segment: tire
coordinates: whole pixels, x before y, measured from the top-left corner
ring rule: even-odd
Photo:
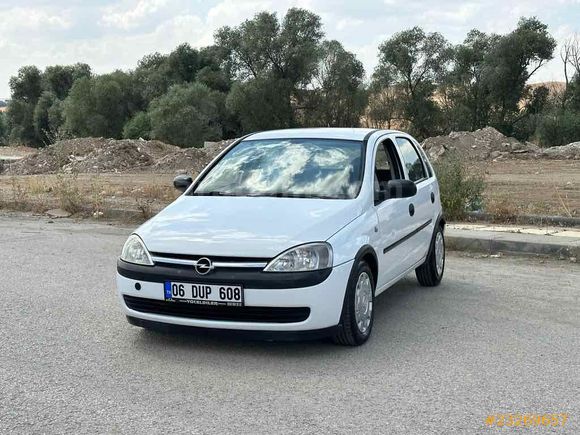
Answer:
[[[354,267],[348,283],[342,310],[339,332],[333,337],[333,341],[338,344],[346,346],[358,346],[364,344],[370,336],[372,329],[374,318],[374,304],[375,284],[373,274],[367,262],[360,260]],[[360,287],[358,294],[360,303],[360,307],[367,305],[367,311],[358,311],[362,317],[357,320],[357,313],[356,309],[357,297],[357,287],[360,283]],[[369,302],[368,287],[366,286],[370,286],[370,300]]]
[[[445,243],[443,230],[442,226],[438,226],[435,234],[432,240],[427,257],[425,262],[415,270],[417,278],[421,286],[432,287],[439,285],[443,277],[445,266]],[[438,249],[441,249],[440,268],[437,267],[437,244],[440,244]]]

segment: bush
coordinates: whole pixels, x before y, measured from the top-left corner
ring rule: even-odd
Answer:
[[[206,86],[199,83],[176,85],[172,86],[166,94],[152,101],[149,112],[151,123],[151,134],[153,138],[184,147],[202,147],[205,140],[221,140],[222,128],[219,120],[218,99],[219,93],[211,90]]]
[[[567,111],[545,116],[540,120],[536,134],[538,138],[540,145],[546,147],[563,145],[580,140],[580,113]]]
[[[482,196],[485,186],[484,180],[482,174],[474,170],[470,170],[461,160],[457,155],[448,155],[434,164],[439,184],[443,210],[447,219],[456,220],[464,218],[467,212],[481,209],[482,205]]]
[[[7,144],[8,129],[7,126],[4,113],[0,111],[0,145],[4,145]]]
[[[123,138],[128,139],[137,139],[141,138],[146,139],[150,139],[151,135],[151,123],[150,118],[148,114],[144,112],[139,112],[125,124],[123,131]]]

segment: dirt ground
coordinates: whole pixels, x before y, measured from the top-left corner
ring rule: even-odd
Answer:
[[[508,161],[482,162],[485,166],[487,187],[485,193],[487,203],[493,207],[509,209],[515,207],[519,213],[539,214],[580,217],[580,160],[510,160]]]
[[[2,202],[11,204],[8,207],[41,213],[54,208],[63,208],[74,212],[107,217],[110,210],[122,209],[140,213],[146,218],[162,208],[180,194],[171,186],[175,173],[150,173],[142,172],[117,174],[112,173],[98,174],[54,174],[15,176],[0,175],[0,208]],[[483,162],[487,185],[485,193],[486,210],[500,216],[523,214],[538,214],[580,217],[580,160],[509,160],[507,161]]]

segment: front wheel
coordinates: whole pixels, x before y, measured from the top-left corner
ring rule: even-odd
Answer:
[[[371,333],[374,317],[374,301],[375,285],[372,272],[368,264],[361,260],[356,266],[356,268],[349,281],[344,301],[339,332],[334,338],[335,342],[342,345],[353,346],[361,345],[367,341]]]
[[[443,230],[442,226],[437,226],[436,233],[431,243],[428,255],[425,262],[415,270],[418,281],[423,286],[438,286],[443,276],[445,265],[445,244]]]

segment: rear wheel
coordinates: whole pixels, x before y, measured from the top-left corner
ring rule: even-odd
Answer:
[[[343,305],[340,326],[340,330],[334,338],[335,342],[342,345],[355,346],[361,345],[367,341],[371,333],[374,317],[374,301],[375,285],[373,275],[371,270],[367,263],[362,260],[356,265],[355,273],[351,275],[348,285]]]
[[[445,244],[443,230],[442,226],[438,226],[436,232],[435,236],[432,241],[427,258],[424,264],[416,268],[416,275],[419,282],[422,286],[438,286],[443,276],[445,265]]]

